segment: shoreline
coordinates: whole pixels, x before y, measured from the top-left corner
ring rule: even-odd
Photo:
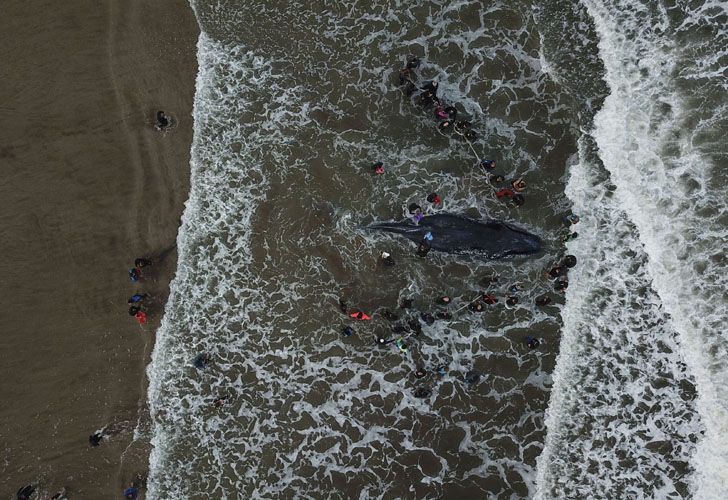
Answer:
[[[6,174],[0,186],[0,248],[5,285],[0,315],[4,330],[0,343],[3,382],[0,397],[9,403],[0,410],[0,440],[4,443],[0,465],[0,491],[10,496],[27,483],[36,486],[38,498],[66,487],[72,498],[101,498],[118,495],[137,472],[146,473],[149,452],[146,400],[146,369],[176,266],[174,246],[184,203],[188,195],[193,100],[197,70],[196,46],[199,30],[189,3],[177,0],[156,4],[112,1],[100,6],[89,1],[34,4],[12,0],[6,3],[1,24],[6,42],[0,51],[6,75],[0,93],[1,158]],[[153,294],[148,323],[142,329],[126,310],[126,298],[138,291]],[[147,280],[134,286],[126,275],[136,256],[159,257]],[[154,114],[159,108],[175,116],[175,129],[160,133],[153,128]],[[110,434],[96,449],[89,446],[88,436],[105,426]]]

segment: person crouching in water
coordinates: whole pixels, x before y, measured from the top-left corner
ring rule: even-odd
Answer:
[[[413,80],[413,75],[410,68],[404,68],[399,70],[399,85],[402,89],[403,93],[408,97],[412,95],[416,90],[416,85]]]
[[[155,127],[158,131],[162,131],[168,129],[171,125],[171,117],[167,116],[164,111],[159,110],[156,115],[156,120]]]
[[[389,267],[395,266],[395,262],[392,256],[388,252],[384,251],[380,254],[380,259],[384,266]]]

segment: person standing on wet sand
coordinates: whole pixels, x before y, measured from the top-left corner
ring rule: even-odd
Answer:
[[[138,310],[140,311],[136,312],[135,317],[140,325],[141,326],[142,326],[147,323],[147,315],[144,311]]]
[[[158,131],[162,131],[170,127],[171,123],[171,118],[164,113],[164,111],[159,110],[156,115],[156,120],[155,127]]]
[[[95,432],[95,433],[89,436],[89,442],[90,446],[94,447],[98,447],[100,444],[104,436],[101,432]]]
[[[136,258],[134,264],[135,268],[129,269],[129,276],[132,282],[137,283],[142,279],[142,268],[147,267],[152,265],[152,262],[150,260],[143,258]]]

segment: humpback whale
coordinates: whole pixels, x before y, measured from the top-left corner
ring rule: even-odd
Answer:
[[[512,225],[495,220],[477,220],[461,215],[442,213],[425,217],[416,225],[408,219],[401,221],[374,223],[365,228],[399,234],[417,243],[421,242],[428,231],[434,238],[429,243],[432,249],[444,252],[459,253],[480,253],[492,259],[515,255],[529,255],[541,252],[541,242],[538,237]]]

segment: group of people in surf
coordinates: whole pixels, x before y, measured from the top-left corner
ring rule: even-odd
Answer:
[[[460,306],[453,310],[453,297],[442,295],[422,311],[413,310],[413,299],[405,298],[399,303],[400,314],[386,308],[379,309],[378,314],[390,323],[390,333],[377,333],[374,342],[383,348],[393,343],[402,354],[408,352],[409,347],[408,340],[421,336],[424,324],[431,325],[440,320],[450,321],[456,314],[466,310],[472,313],[482,313],[496,306],[502,298],[505,308],[516,308],[519,302],[518,292],[523,288],[519,283],[510,285],[506,294],[500,299],[492,292],[500,277],[493,275],[480,282],[487,289],[460,299]],[[432,80],[418,88],[416,72],[421,61],[413,56],[399,72],[399,84],[406,96],[411,98],[419,90],[418,96],[414,97],[419,105],[426,108],[434,107],[437,129],[442,133],[455,132],[470,144],[477,137],[468,120],[457,120],[458,112],[454,105],[446,103],[438,94],[439,84],[437,80]],[[496,167],[496,161],[479,159],[478,166],[490,174],[490,183],[497,187],[496,198],[508,198],[518,208],[525,203],[524,191],[527,187],[523,177],[511,180],[508,187],[501,186],[506,182],[504,177],[494,172]],[[547,278],[553,280],[555,292],[565,293],[568,286],[568,270],[576,265],[576,256],[566,255],[544,273]],[[431,205],[425,210],[415,202],[408,206],[409,214],[416,225],[430,212],[442,204],[442,197],[434,191],[427,196],[427,200]],[[341,312],[356,321],[370,321],[373,317],[362,310],[349,308],[347,301],[340,297],[339,306]],[[443,377],[448,373],[448,365],[441,365],[430,369],[420,365],[413,372],[415,378],[420,379],[428,376]],[[430,232],[426,232],[417,249],[417,256],[425,257],[430,249],[430,243],[434,237]],[[482,375],[475,370],[469,370],[463,378],[467,384],[476,384]],[[396,262],[389,252],[383,251],[380,256],[381,264],[386,267],[396,266]],[[537,349],[542,341],[530,335],[525,338],[525,346],[530,349]],[[424,398],[431,396],[431,388],[419,386],[414,393],[415,397]],[[536,298],[535,303],[538,307],[548,306],[553,300],[545,294]],[[568,227],[579,222],[578,216],[572,214],[564,217],[564,223]],[[386,171],[383,162],[377,162],[372,167],[375,175],[382,175]],[[345,337],[351,337],[356,332],[351,325],[345,325],[340,333]],[[578,233],[570,232],[562,240],[567,241],[576,237]]]
[[[416,82],[418,78],[416,72],[420,64],[420,59],[416,57],[410,57],[407,62],[405,67],[399,70],[399,84],[406,96],[411,97],[418,90],[420,91],[416,99],[417,104],[425,108],[434,108],[434,112],[437,123],[437,130],[443,133],[453,132],[469,142],[477,139],[477,134],[472,130],[470,121],[463,119],[458,120],[458,110],[454,105],[446,102],[438,95],[439,83],[437,78],[427,82],[418,89]]]
[[[438,96],[439,84],[437,78],[427,82],[418,89],[416,80],[418,80],[417,71],[421,61],[416,57],[410,57],[404,68],[400,69],[398,74],[399,84],[406,96],[411,98],[415,92],[420,91],[415,100],[417,104],[426,109],[434,109],[434,116],[437,123],[437,129],[440,133],[445,134],[451,132],[465,139],[475,154],[472,143],[478,137],[476,132],[472,129],[472,124],[469,120],[463,119],[458,120],[458,110],[454,103],[448,103],[442,97]],[[481,160],[479,157],[476,166],[488,173],[490,182],[496,189],[497,198],[509,199],[515,207],[521,207],[525,202],[526,181],[521,177],[507,182],[504,176],[495,172],[497,162],[489,159]]]

